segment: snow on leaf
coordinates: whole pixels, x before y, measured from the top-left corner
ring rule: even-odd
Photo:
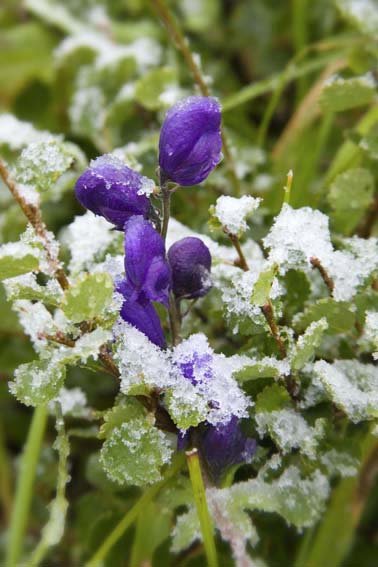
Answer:
[[[23,364],[16,369],[14,376],[14,381],[10,383],[9,388],[12,394],[21,402],[29,406],[35,406],[42,405],[56,397],[64,381],[66,372],[64,366],[53,359],[43,359]]]
[[[3,282],[6,292],[8,301],[15,301],[21,299],[37,301],[38,300],[48,304],[57,306],[60,302],[62,297],[62,290],[56,279],[49,279],[45,286],[40,285],[37,281],[36,275],[32,273],[29,273],[10,278]]]
[[[343,410],[354,423],[364,420],[372,419],[378,417],[378,368],[371,364],[363,364],[355,360],[337,360],[331,364],[322,360],[318,361],[314,364],[314,371],[322,383],[329,397],[339,408]]]
[[[171,549],[173,553],[178,553],[183,550],[187,549],[190,545],[196,541],[201,541],[202,539],[197,511],[195,507],[191,507],[188,512],[185,513],[178,516],[175,527],[172,532],[172,542]]]
[[[39,251],[24,242],[11,242],[0,246],[0,279],[12,278],[39,269]]]
[[[373,74],[370,72],[364,75],[345,79],[338,74],[329,77],[324,85],[322,92],[319,99],[319,103],[324,111],[339,112],[353,108],[369,104],[373,98],[376,92],[376,83]]]
[[[82,274],[66,291],[62,303],[62,309],[67,318],[74,322],[80,322],[84,320],[100,317],[102,313],[112,300],[113,290],[113,283],[109,274],[103,273],[96,273],[92,274]]]
[[[111,409],[106,427],[102,430],[106,438],[101,450],[100,462],[110,479],[122,485],[129,484],[141,486],[159,481],[161,477],[160,469],[165,464],[169,463],[173,451],[169,438],[165,433],[154,426],[154,418],[136,401],[129,399],[125,402],[121,413],[115,420],[114,413],[118,407]]]
[[[10,150],[15,151],[20,150],[29,144],[39,142],[46,142],[52,139],[60,140],[60,136],[52,136],[48,131],[40,131],[36,129],[28,122],[21,121],[11,114],[0,114],[0,146],[7,146]]]
[[[328,329],[328,324],[325,318],[321,318],[320,320],[312,322],[303,335],[299,337],[291,355],[291,365],[293,370],[297,371],[301,369],[314,355],[321,342],[324,332]]]

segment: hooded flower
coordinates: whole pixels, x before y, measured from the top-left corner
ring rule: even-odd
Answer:
[[[183,186],[195,185],[205,180],[221,159],[221,148],[222,144],[220,127],[221,121],[221,109],[217,100],[210,97],[193,96],[179,102],[168,111],[160,133],[159,150],[159,160],[162,176]]]
[[[234,415],[228,423],[215,426],[208,426],[205,430],[201,437],[201,452],[206,460],[211,473],[214,478],[218,479],[227,468],[233,465],[250,462],[256,450],[256,443],[255,439],[247,437],[243,432],[240,425],[240,420]]]
[[[171,246],[168,252],[168,259],[172,272],[172,285],[173,291],[177,298],[188,298],[192,299],[206,295],[211,288],[210,269],[211,271],[211,255],[209,250],[200,238],[193,237],[187,237],[178,241]]]
[[[133,215],[141,215],[146,219],[149,212],[150,206],[149,200],[144,192],[144,188],[148,188],[153,182],[124,165],[122,161],[111,155],[104,155],[92,161],[90,166],[78,179],[75,187],[76,197],[83,206],[97,215],[102,216],[111,223],[119,230],[123,230],[126,221]]]
[[[168,305],[168,297],[171,280],[170,270],[165,258],[165,252],[164,243],[161,237],[149,222],[141,216],[134,216],[125,224],[125,264],[126,278],[118,284],[117,289],[125,299],[121,311],[121,317],[146,335],[152,342],[160,347],[165,347],[165,340],[159,317],[151,301],[158,302],[166,306]]]

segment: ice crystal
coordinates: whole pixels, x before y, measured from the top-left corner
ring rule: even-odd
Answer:
[[[36,130],[30,123],[18,120],[16,117],[11,114],[0,114],[0,145],[6,145],[12,150],[16,151],[21,149],[29,144],[44,141],[51,141],[51,139],[59,140],[62,138],[58,136],[52,136],[49,132]]]
[[[234,235],[238,235],[246,231],[247,227],[246,218],[257,209],[261,201],[261,199],[248,196],[243,196],[240,198],[235,198],[228,196],[222,196],[217,199],[214,211],[214,215],[219,221],[227,232]]]

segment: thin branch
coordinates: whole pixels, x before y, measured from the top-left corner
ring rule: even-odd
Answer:
[[[234,247],[238,254],[239,259],[238,260],[236,264],[237,265],[244,271],[248,271],[249,267],[241,247],[240,242],[237,236],[228,232],[225,233],[229,236],[229,237]]]
[[[333,280],[326,270],[317,257],[311,257],[310,262],[314,268],[316,268],[319,272],[331,295],[332,296],[334,289],[335,285]]]
[[[211,92],[202,74],[200,67],[192,53],[188,42],[172,13],[164,0],[149,0],[152,6],[162,21],[167,30],[170,37],[177,48],[181,53],[192,75],[194,80],[203,96],[210,96]],[[240,183],[236,173],[235,165],[228,141],[223,130],[222,132],[223,152],[228,168],[229,175],[236,194],[240,195],[241,191],[240,187]]]
[[[275,319],[272,303],[269,301],[262,307],[262,311],[264,315],[273,337],[276,342],[282,358],[286,358],[287,354],[285,345],[281,337],[278,326]]]
[[[52,272],[58,281],[62,289],[64,290],[68,288],[69,284],[67,277],[61,265],[56,253],[51,246],[50,238],[45,225],[43,221],[40,209],[33,204],[27,202],[20,192],[16,183],[9,172],[4,161],[0,159],[0,176],[3,181],[10,191],[15,200],[34,229],[36,234],[41,240],[44,246],[48,263]]]

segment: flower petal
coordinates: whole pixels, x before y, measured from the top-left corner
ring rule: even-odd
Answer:
[[[121,311],[121,315],[122,319],[136,328],[147,336],[151,342],[162,348],[166,346],[164,334],[161,325],[159,317],[151,302],[143,302],[143,304],[138,301],[129,300],[124,302]]]

